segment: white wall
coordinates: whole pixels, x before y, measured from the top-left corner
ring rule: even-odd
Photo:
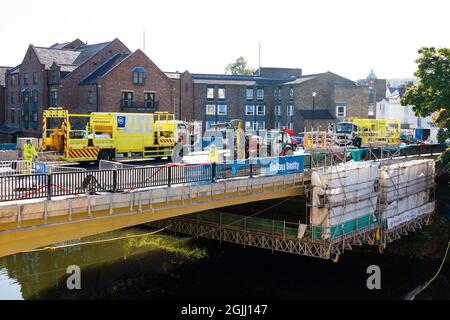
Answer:
[[[377,102],[376,107],[376,119],[399,119],[402,124],[409,124],[411,129],[419,128],[426,129],[430,129],[430,139],[433,143],[437,143],[437,134],[438,128],[432,126],[430,116],[425,118],[416,116],[413,110],[413,106],[402,106],[400,103],[400,96],[393,96],[395,97],[390,97]]]

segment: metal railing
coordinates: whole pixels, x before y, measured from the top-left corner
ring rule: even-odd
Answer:
[[[167,187],[177,184],[210,183],[219,180],[240,177],[252,177],[258,175],[274,175],[290,173],[303,172],[303,161],[296,170],[284,171],[280,170],[272,172],[268,170],[275,160],[283,162],[292,161],[299,161],[299,156],[291,156],[284,159],[266,158],[262,161],[258,160],[233,161],[228,163],[219,164],[177,165],[172,164],[159,166],[149,167],[120,168],[111,170],[73,171],[56,172],[50,171],[40,174],[20,175],[0,176],[0,202],[34,198],[46,198],[50,199],[55,196],[64,196],[88,193],[93,194],[100,192],[125,192],[140,188]]]

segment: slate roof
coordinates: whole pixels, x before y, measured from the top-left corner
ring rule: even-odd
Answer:
[[[71,42],[66,42],[64,43],[56,43],[49,48],[53,48],[56,49],[61,49],[63,48]]]
[[[18,65],[18,66],[12,68],[8,70],[7,71],[8,74],[18,74],[20,71],[20,66],[22,65]]]
[[[316,78],[316,75],[311,75],[307,76],[303,76],[297,79],[286,83],[286,84],[290,85],[291,84],[298,84],[306,82],[312,80]]]
[[[6,74],[9,69],[11,69],[11,67],[6,67],[0,66],[0,86],[5,86],[6,80]]]
[[[233,84],[240,85],[238,84],[249,85],[251,86],[256,84],[261,85],[268,84],[273,85],[286,83],[288,81],[292,80],[292,78],[282,78],[262,77],[255,75],[239,75],[217,74],[192,74],[192,77],[195,83],[216,84]]]
[[[164,72],[167,77],[171,79],[180,79],[181,77],[181,73],[177,72]]]
[[[76,60],[81,53],[81,52],[77,51],[65,50],[48,48],[40,47],[34,47],[35,51],[41,63],[44,64],[46,69],[50,69],[51,66],[54,62],[59,65],[74,65]]]
[[[47,48],[45,47],[34,47],[36,53],[41,63],[45,64],[45,68],[49,69],[54,62],[59,65],[65,66],[66,70],[63,71],[71,71],[85,62],[109,44],[110,42],[102,43],[82,46],[74,50],[66,50],[57,48],[58,46],[54,45],[54,47]],[[70,66],[76,66],[72,68]]]
[[[104,75],[116,66],[131,54],[129,53],[119,53],[114,55],[103,63],[85,78],[83,79],[78,83],[81,85],[89,85],[96,84],[98,83],[98,79]]]
[[[308,120],[314,120],[331,119],[335,119],[335,117],[331,114],[329,110],[325,109],[314,109],[314,111],[311,109],[302,109],[298,110],[303,119]]]
[[[88,45],[81,47],[80,47],[75,50],[80,52],[80,54],[74,62],[74,64],[78,66],[82,64],[108,45],[111,42],[103,42],[105,43],[100,43],[96,44]]]

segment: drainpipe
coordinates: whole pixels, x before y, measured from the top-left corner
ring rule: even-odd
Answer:
[[[99,91],[98,86],[98,82],[96,85],[96,111],[99,112],[99,97],[98,93]]]

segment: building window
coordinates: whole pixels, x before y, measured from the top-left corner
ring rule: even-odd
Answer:
[[[11,75],[11,85],[14,86],[17,84],[17,75]]]
[[[276,121],[278,122],[275,122],[275,129],[280,129],[280,125],[281,126],[280,122]]]
[[[263,121],[257,121],[256,124],[256,130],[264,130],[265,128],[265,122]]]
[[[225,99],[225,88],[219,88],[218,91],[218,99],[223,100]]]
[[[293,105],[288,105],[287,108],[287,116],[293,116]]]
[[[246,91],[246,100],[253,100],[253,96],[254,92],[253,93],[253,88],[247,88]]]
[[[265,106],[263,105],[258,105],[257,108],[257,115],[265,115]]]
[[[155,108],[155,93],[147,92],[145,92],[144,95],[144,102],[145,108]]]
[[[33,84],[38,84],[38,77],[39,79],[38,74],[37,72],[33,72]]]
[[[346,106],[344,105],[340,105],[336,106],[336,116],[340,118],[344,118],[346,115]]]
[[[33,111],[32,114],[32,120],[33,122],[37,122],[38,120],[38,115],[37,111]]]
[[[220,115],[227,115],[227,105],[218,105],[217,108],[217,114]]]
[[[276,105],[275,108],[275,115],[277,116],[281,116],[281,107],[280,105]]]
[[[260,88],[258,89],[257,90],[257,100],[264,100],[264,89]]]
[[[87,94],[87,103],[88,105],[92,105],[94,101],[93,102],[94,98],[93,93],[92,91],[88,91]]]
[[[56,89],[52,89],[50,93],[50,104],[52,107],[56,107],[58,104],[58,91]]]
[[[15,110],[13,110],[15,109],[11,110],[10,117],[10,121],[13,125],[15,122]]]
[[[11,98],[10,96],[11,104],[14,105],[15,103],[15,92],[11,92]]]
[[[51,82],[53,83],[57,83],[58,81],[58,72],[56,71],[52,71],[51,76]]]
[[[207,90],[207,99],[214,99],[214,88],[210,87],[208,87]]]
[[[24,73],[23,77],[24,79],[23,83],[24,85],[28,85],[28,73]]]
[[[215,105],[213,104],[207,104],[206,107],[206,115],[215,115],[216,113],[215,109]]]
[[[254,115],[255,111],[255,106],[253,105],[246,105],[245,112],[246,115]]]
[[[294,88],[291,86],[289,90],[289,94],[290,100],[293,100],[294,98]]]
[[[144,84],[145,82],[145,76],[146,72],[144,68],[142,67],[135,67],[132,72],[133,84]]]
[[[288,128],[289,130],[293,130],[293,123],[292,122],[288,122]]]
[[[245,131],[253,130],[254,129],[253,126],[254,126],[253,121],[245,121]]]
[[[23,93],[23,99],[22,99],[24,103],[28,103],[29,101],[29,93],[30,92],[26,91],[24,92]]]
[[[133,92],[124,92],[126,91],[122,92],[121,107],[133,107]]]
[[[213,125],[217,122],[213,121],[205,121],[205,124],[206,130],[210,129],[212,125]]]
[[[32,94],[32,102],[34,103],[38,103],[38,91],[33,91]]]

